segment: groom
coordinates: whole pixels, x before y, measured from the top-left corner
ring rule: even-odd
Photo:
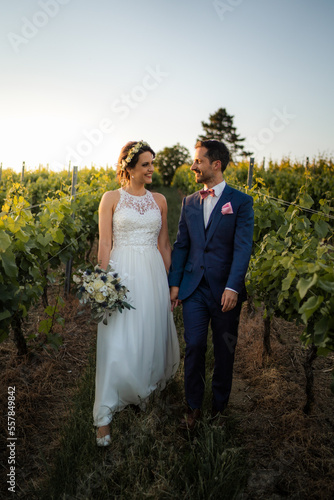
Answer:
[[[211,323],[215,362],[212,380],[212,418],[217,420],[226,407],[231,390],[233,365],[242,301],[247,300],[244,280],[251,254],[252,246],[254,219],[252,197],[228,186],[222,176],[229,162],[229,152],[224,143],[214,140],[197,141],[195,148],[195,157],[191,169],[195,174],[196,182],[204,184],[204,189],[186,197],[183,201],[176,242],[173,249],[169,280],[172,308],[182,301],[186,348],[185,353],[185,392],[188,408],[184,419],[181,423],[182,428],[192,430],[200,416],[205,384],[205,358],[209,321]]]

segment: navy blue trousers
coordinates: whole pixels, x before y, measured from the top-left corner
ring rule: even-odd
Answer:
[[[205,358],[207,347],[208,326],[211,320],[212,337],[215,361],[212,382],[212,407],[220,412],[225,409],[231,392],[234,355],[237,341],[238,329],[241,307],[241,302],[232,310],[224,313],[213,297],[210,289],[202,279],[199,286],[191,296],[183,301],[184,337],[186,345],[184,367],[185,365],[185,394],[187,403],[192,409],[201,408],[205,386]]]

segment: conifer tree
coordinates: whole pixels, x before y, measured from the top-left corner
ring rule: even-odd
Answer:
[[[209,116],[209,122],[202,121],[201,123],[204,130],[204,134],[199,136],[199,140],[215,139],[224,142],[229,149],[232,161],[238,154],[246,157],[251,155],[253,153],[245,151],[243,143],[246,140],[236,133],[236,128],[233,124],[234,116],[228,114],[225,108],[220,108],[214,113]]]

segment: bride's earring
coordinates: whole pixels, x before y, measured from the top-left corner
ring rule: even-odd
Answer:
[[[134,178],[133,174],[131,177]]]

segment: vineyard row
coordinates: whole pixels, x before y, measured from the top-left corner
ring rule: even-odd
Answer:
[[[305,213],[294,204],[286,207],[266,194],[259,194],[257,182],[248,192],[254,200],[255,223],[253,252],[247,277],[247,289],[254,303],[263,303],[266,317],[277,315],[304,325],[304,331],[301,339],[304,345],[314,345],[319,355],[334,351],[334,269],[333,226],[323,216],[333,217],[333,210],[326,200],[319,199],[320,213]],[[118,187],[113,172],[92,173],[88,182],[79,181],[78,196],[71,200],[66,192],[56,191],[38,207],[30,207],[31,201],[25,198],[25,187],[15,183],[7,192],[2,208],[0,224],[0,341],[7,338],[11,326],[17,339],[22,339],[22,324],[32,307],[41,297],[45,298],[48,284],[54,280],[54,273],[59,271],[72,257],[74,267],[85,266],[89,258],[90,251],[96,239],[98,224],[98,205],[104,190]],[[311,211],[315,203],[303,187],[295,203]],[[199,188],[191,179],[184,190],[188,193]],[[184,184],[186,170],[178,169]],[[175,175],[174,185],[181,188]]]

